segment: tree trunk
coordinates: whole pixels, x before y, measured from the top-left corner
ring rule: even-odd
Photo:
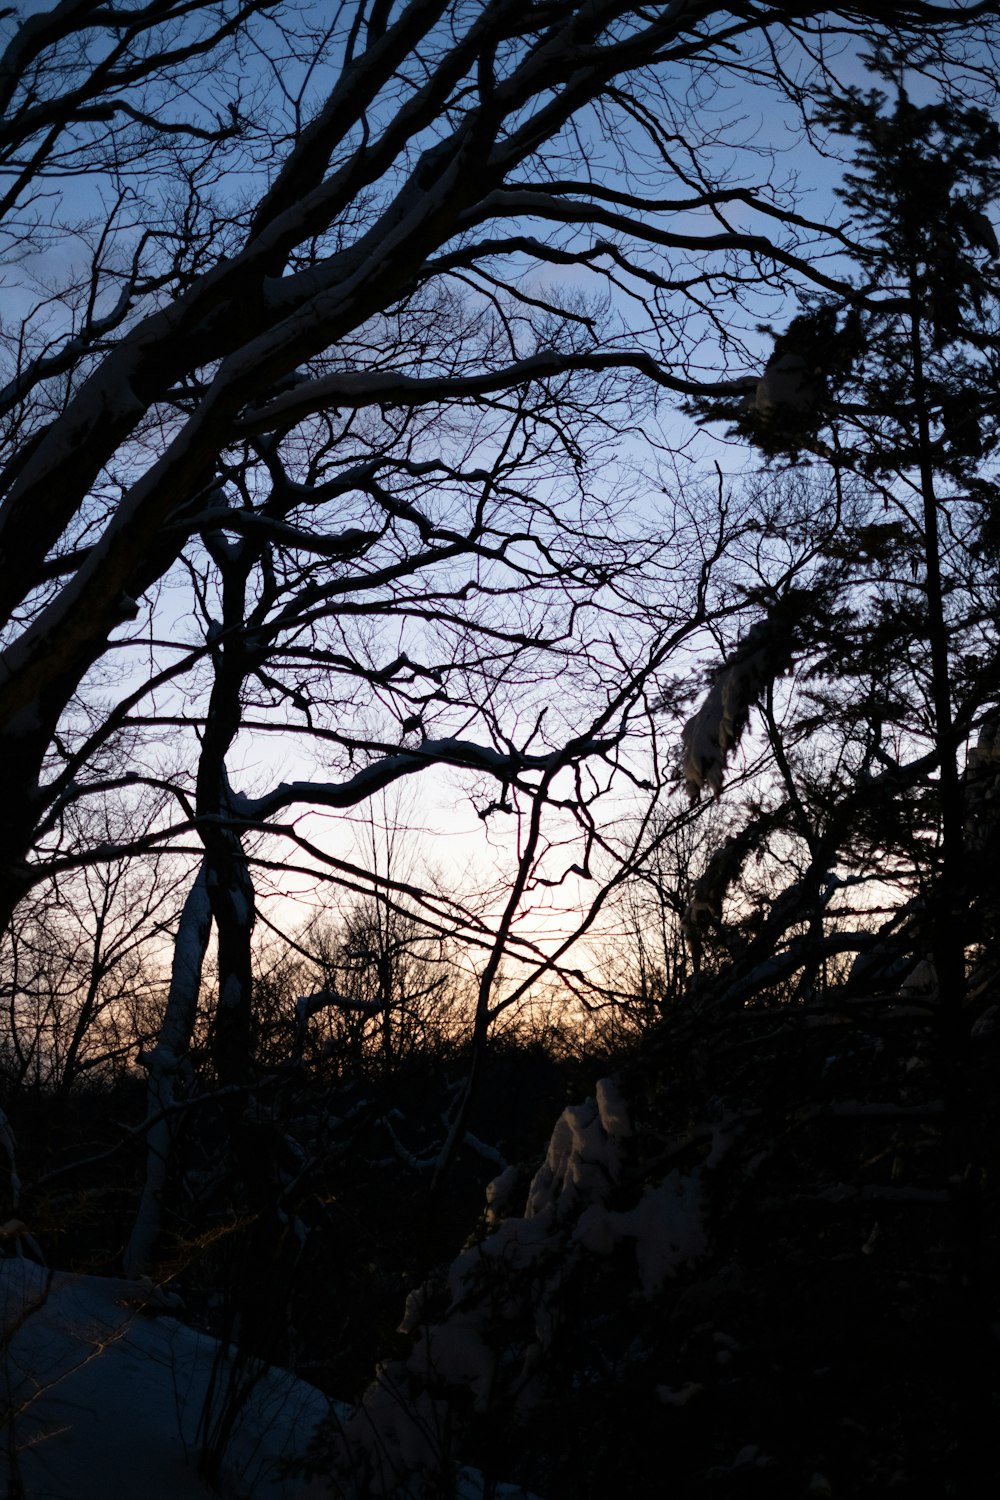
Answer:
[[[187,1060],[196,1017],[203,965],[211,928],[211,911],[208,894],[206,868],[203,862],[184,904],[175,941],[170,987],[157,1044],[143,1059],[148,1075],[148,1117],[146,1178],[135,1222],[124,1256],[125,1275],[138,1276],[143,1272],[152,1255],[161,1227],[161,1199],[167,1178],[173,1138],[173,1122],[170,1111],[175,1099],[175,1079]]]

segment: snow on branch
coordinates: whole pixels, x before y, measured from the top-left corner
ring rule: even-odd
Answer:
[[[725,898],[729,889],[738,879],[749,856],[759,850],[787,812],[787,804],[783,803],[777,808],[762,815],[737,833],[728,837],[713,854],[696,882],[689,902],[682,916],[682,925],[689,942],[696,947],[700,942],[699,930],[707,924],[721,922]]]
[[[371,1001],[351,998],[330,987],[325,987],[315,993],[298,997],[295,1006],[296,1023],[300,1030],[304,1029],[309,1019],[323,1010],[331,1008],[362,1013],[369,1016],[381,1015],[385,1008],[385,1001]]]
[[[771,682],[785,673],[791,666],[795,641],[788,609],[777,606],[767,618],[754,624],[717,676],[700,708],[684,725],[681,736],[683,748],[682,772],[689,799],[695,803],[706,786],[717,798],[721,793],[727,758],[738,743],[748,721],[750,710]]]
[[[401,778],[416,773],[432,764],[441,763],[490,772],[507,782],[527,770],[544,770],[563,753],[531,755],[502,751],[470,741],[450,737],[424,742],[421,746],[384,757],[359,771],[345,781],[334,783],[305,781],[287,782],[256,798],[235,793],[230,797],[233,815],[252,821],[260,820],[294,803],[305,802],[320,806],[339,808],[352,806]]]
[[[338,371],[313,380],[304,380],[261,407],[247,412],[239,424],[240,433],[264,432],[279,425],[291,425],[309,415],[330,407],[357,409],[373,405],[408,404],[477,397],[576,371],[602,372],[632,367],[657,384],[682,394],[704,397],[731,393],[743,387],[731,380],[711,383],[695,382],[672,375],[649,356],[639,352],[601,352],[573,354],[552,350],[530,355],[502,368],[460,376],[418,377],[392,371]]]

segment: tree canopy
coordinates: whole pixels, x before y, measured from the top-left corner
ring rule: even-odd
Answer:
[[[298,1213],[312,1177],[341,1162],[363,1129],[367,1163],[385,1143],[436,1201],[460,1150],[507,1165],[471,1128],[488,1044],[520,1001],[558,983],[608,1056],[627,1033],[654,1118],[659,1026],[699,1054],[699,1027],[727,1029],[760,1012],[781,1027],[916,984],[940,1027],[944,1169],[965,1182],[974,1122],[962,1102],[970,1035],[993,1004],[996,852],[998,327],[1000,158],[994,5],[901,0],[837,5],[598,0],[62,0],[0,15],[0,595],[0,970],[9,1025],[0,1060],[10,1094],[75,1095],[92,1068],[145,1087],[145,1117],[122,1136],[145,1153],[116,1253],[135,1274],[153,1262],[170,1212],[176,1241],[239,1224],[229,1282],[266,1293],[259,1269],[310,1239]],[[470,892],[444,832],[436,877],[400,861],[383,799],[443,775],[477,822],[493,885]],[[627,1109],[607,1082],[595,1103],[563,1117],[524,1223],[552,1208],[595,1141],[609,1180],[627,1175]],[[293,923],[278,899],[296,882],[330,883],[341,916]],[[401,1140],[394,1094],[421,1071],[435,1119],[420,1139]],[[368,822],[369,858],[344,848],[347,821]],[[12,1137],[0,1112],[11,1204],[20,1192]],[[661,1181],[648,1214],[677,1208]],[[546,928],[555,891],[567,922]]]

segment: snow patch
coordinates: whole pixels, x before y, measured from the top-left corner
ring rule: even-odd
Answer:
[[[596,1099],[601,1124],[608,1135],[620,1140],[629,1138],[633,1133],[627,1105],[615,1079],[605,1078],[598,1081],[596,1087]]]
[[[548,1146],[544,1163],[532,1180],[524,1217],[531,1219],[550,1207],[558,1217],[564,1218],[580,1205],[605,1196],[618,1165],[617,1147],[602,1125],[597,1103],[589,1098],[584,1104],[568,1106],[558,1120]]]
[[[487,1410],[497,1361],[474,1324],[449,1321],[426,1329],[408,1361],[408,1369],[455,1385],[468,1385],[473,1393],[475,1410],[482,1413]]]
[[[486,1207],[485,1216],[488,1227],[495,1227],[509,1212],[522,1174],[516,1166],[509,1166],[486,1186]]]
[[[674,1169],[659,1186],[646,1189],[638,1203],[630,1210],[618,1212],[594,1203],[581,1215],[573,1238],[594,1254],[608,1255],[625,1239],[635,1239],[640,1283],[645,1296],[653,1295],[684,1265],[704,1252],[707,1244],[702,1215],[702,1192],[698,1174],[686,1175]]]
[[[443,1279],[409,1294],[401,1328],[416,1335],[408,1356],[380,1369],[362,1403],[334,1437],[335,1464],[349,1495],[405,1500],[450,1486],[456,1473],[455,1447],[461,1443],[461,1414],[470,1401],[477,1412],[513,1420],[552,1399],[544,1360],[572,1312],[573,1277],[591,1255],[609,1256],[620,1244],[635,1247],[635,1288],[650,1297],[707,1247],[700,1175],[673,1170],[662,1180],[640,1189],[636,1161],[626,1176],[623,1163],[639,1148],[625,1145],[635,1134],[626,1098],[615,1079],[602,1079],[593,1098],[564,1109],[553,1130],[543,1162],[530,1184],[523,1216],[510,1213],[521,1176],[515,1167],[506,1169],[487,1187],[486,1235],[457,1255]],[[609,1207],[613,1192],[621,1202],[629,1185],[637,1201],[623,1209]],[[479,1500],[478,1477],[463,1469],[472,1487],[456,1493]],[[496,1495],[521,1496],[522,1490],[501,1485]]]
[[[196,1469],[198,1423],[220,1344],[168,1317],[151,1315],[161,1303],[147,1283],[55,1273],[22,1259],[0,1260],[0,1340],[3,1346],[4,1449],[0,1454],[0,1492],[72,1497],[76,1500],[105,1500],[108,1493],[151,1500],[203,1500],[208,1492]],[[265,1366],[237,1417],[223,1463],[230,1494],[250,1500],[300,1500],[306,1481],[287,1476],[281,1465],[300,1456],[330,1404],[320,1392],[284,1371]]]

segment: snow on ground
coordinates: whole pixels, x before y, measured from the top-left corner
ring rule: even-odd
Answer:
[[[330,1413],[327,1441],[351,1491],[401,1500],[425,1489],[424,1478],[436,1472],[455,1474],[459,1462],[436,1435],[450,1426],[431,1387],[450,1386],[484,1414],[491,1409],[500,1373],[494,1339],[509,1343],[506,1321],[520,1307],[519,1280],[532,1303],[536,1338],[515,1381],[525,1402],[531,1397],[530,1361],[550,1340],[554,1314],[548,1303],[581,1255],[609,1256],[621,1242],[634,1246],[637,1289],[649,1297],[706,1247],[699,1174],[673,1171],[658,1183],[637,1183],[632,1207],[608,1208],[611,1190],[620,1183],[633,1132],[628,1105],[614,1079],[597,1085],[596,1098],[566,1108],[555,1126],[544,1161],[530,1184],[523,1216],[513,1215],[519,1177],[512,1168],[501,1174],[488,1192],[487,1234],[461,1251],[443,1282],[449,1304],[443,1317],[429,1316],[423,1291],[409,1298],[403,1327],[417,1335],[408,1358],[381,1367],[358,1409],[334,1408],[321,1393],[282,1370],[260,1366],[237,1404],[222,1466],[221,1493],[229,1500],[328,1500],[345,1487],[287,1474],[287,1461],[303,1454],[318,1424]],[[199,1424],[214,1369],[225,1393],[245,1377],[214,1339],[180,1324],[152,1287],[139,1282],[54,1273],[23,1259],[0,1260],[0,1331],[3,1335],[0,1395],[6,1419],[0,1478],[12,1500],[103,1500],[109,1492],[129,1500],[204,1500],[211,1492],[196,1470],[204,1441]],[[457,1473],[459,1500],[483,1500],[483,1476],[465,1467]],[[524,1496],[524,1491],[504,1484],[491,1492],[504,1500]]]
[[[58,1273],[23,1259],[1,1259],[0,1264],[0,1494],[7,1500],[146,1500],[205,1500],[217,1494],[198,1474],[199,1422],[213,1372],[240,1377],[215,1339],[181,1324],[169,1311],[171,1300],[145,1282]],[[287,1462],[302,1455],[319,1422],[332,1411],[344,1422],[350,1411],[287,1372],[262,1365],[235,1419],[222,1468],[221,1493],[225,1500],[328,1500],[332,1493],[321,1478],[306,1479],[287,1472]],[[463,1467],[457,1476],[456,1500],[484,1500],[484,1481],[478,1471]],[[491,1500],[537,1500],[515,1486],[501,1485],[490,1491]]]
[[[0,1454],[0,1493],[30,1500],[105,1500],[109,1494],[128,1500],[202,1500],[212,1492],[197,1474],[198,1422],[220,1344],[156,1310],[156,1296],[149,1284],[52,1272],[24,1259],[0,1260],[0,1327],[3,1333],[2,1376],[3,1450]],[[299,1456],[330,1404],[319,1391],[285,1372],[265,1366],[235,1424],[223,1473],[223,1494],[233,1500],[297,1500],[305,1491],[305,1481],[282,1474],[282,1461]]]

